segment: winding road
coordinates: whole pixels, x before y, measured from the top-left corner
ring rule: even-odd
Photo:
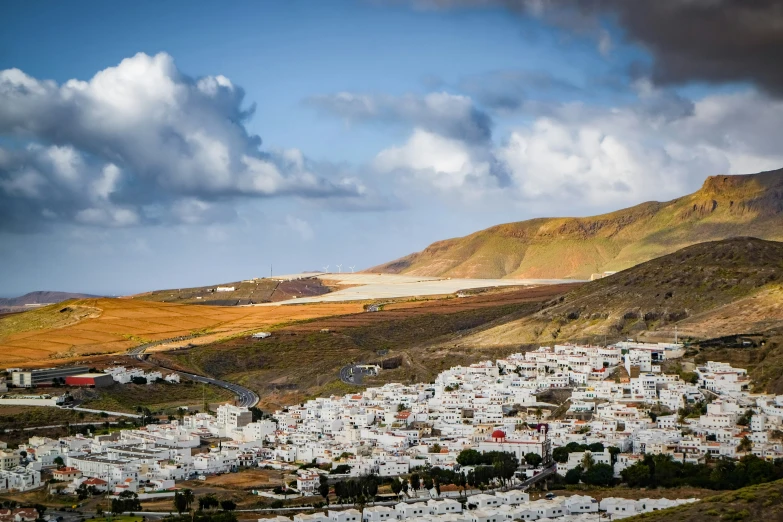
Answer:
[[[259,396],[251,390],[240,385],[221,380],[181,371],[163,366],[152,361],[146,360],[145,353],[148,345],[143,345],[132,349],[128,353],[128,355],[139,361],[143,361],[169,371],[173,371],[181,376],[194,381],[213,385],[230,391],[236,395],[237,399],[237,405],[241,407],[253,407],[260,401]]]

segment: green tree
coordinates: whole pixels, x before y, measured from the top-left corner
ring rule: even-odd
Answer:
[[[622,470],[620,474],[624,482],[628,484],[629,487],[636,488],[646,487],[650,484],[651,478],[650,468],[642,462],[639,462]]]
[[[119,513],[139,511],[141,510],[141,503],[138,499],[138,494],[129,491],[125,491],[120,493],[117,498],[112,499],[111,504],[111,511],[114,513]]]
[[[543,459],[541,456],[536,453],[531,452],[524,455],[524,459],[527,464],[531,466],[536,467],[542,463]]]
[[[402,484],[398,479],[397,481],[396,479],[392,481],[391,486],[392,492],[399,498],[400,493],[402,490]]]
[[[596,486],[608,486],[612,483],[614,474],[612,466],[607,464],[599,463],[593,465],[583,473],[582,477],[582,481],[589,485]]]
[[[329,495],[330,489],[328,483],[328,478],[324,475],[319,475],[319,485],[318,490],[320,495],[325,499],[327,506],[329,505]]]
[[[59,467],[65,466],[64,465],[64,461],[62,457],[61,456],[57,456],[53,461],[53,463]]]
[[[482,454],[476,450],[472,449],[465,449],[458,455],[456,459],[459,464],[463,466],[474,466],[483,463]]]
[[[411,486],[415,492],[421,488],[421,482],[419,474],[415,473],[413,473],[410,477],[410,482]]]
[[[220,506],[223,511],[233,511],[236,509],[237,505],[234,501],[230,500],[223,500],[221,501],[220,502]]]
[[[583,456],[581,464],[583,469],[588,470],[595,464],[595,461],[590,452],[585,452]]]
[[[614,465],[617,461],[617,455],[621,453],[620,449],[614,446],[610,446],[610,447],[606,449],[608,450],[611,456],[611,461]]]
[[[577,466],[567,472],[564,478],[565,482],[572,485],[577,484],[581,481],[583,471],[581,466]]]
[[[186,507],[186,510],[190,510],[193,503],[195,499],[195,497],[192,490],[187,488],[182,491]]]
[[[374,500],[377,494],[378,490],[378,482],[373,479],[369,480],[367,484],[366,489],[367,494],[370,499]]]
[[[216,508],[220,505],[218,498],[213,494],[208,494],[198,498],[199,510],[208,510]]]
[[[604,451],[604,446],[601,442],[597,442],[586,446],[588,450],[594,453],[599,453]]]
[[[329,504],[329,495],[330,489],[328,483],[321,483],[318,488],[319,493],[325,500],[328,507]]]
[[[180,516],[183,512],[187,511],[187,504],[184,496],[182,492],[176,490],[173,501],[174,505],[174,508]]]
[[[568,461],[568,457],[569,453],[568,449],[565,447],[556,447],[552,452],[552,456],[555,461],[559,463],[564,463]]]

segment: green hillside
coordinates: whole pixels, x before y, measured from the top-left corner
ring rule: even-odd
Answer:
[[[783,169],[754,175],[708,177],[700,191],[668,202],[649,202],[607,214],[583,218],[541,218],[495,226],[464,237],[436,242],[422,251],[374,268],[370,272],[399,273],[428,276],[495,278],[590,278],[591,274],[620,270],[699,242],[723,239],[736,236],[749,236],[783,241]]]

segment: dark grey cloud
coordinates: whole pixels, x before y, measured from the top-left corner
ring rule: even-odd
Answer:
[[[631,39],[641,43],[650,50],[654,57],[652,79],[657,83],[666,84],[692,81],[723,82],[745,81],[752,82],[767,91],[779,95],[783,94],[783,6],[780,0],[648,0],[637,2],[617,0],[594,0],[588,3],[589,8],[598,13],[613,13]]]
[[[405,96],[373,95],[343,92],[335,94],[315,96],[307,99],[306,103],[315,107],[327,114],[340,117],[352,122],[369,122],[373,121],[409,124],[454,139],[471,143],[481,143],[491,140],[493,122],[491,117],[485,112],[476,107],[470,97],[440,92],[432,93],[425,96],[409,95]]]
[[[582,0],[578,2],[547,0],[411,0],[415,6],[438,8],[469,7],[505,7],[524,16],[536,16],[562,28],[583,35],[592,34],[603,53],[611,47],[611,41],[602,26],[601,17],[611,17],[624,29],[626,38],[642,45],[650,51],[654,59],[650,73],[656,84],[678,84],[693,81],[720,82],[751,82],[775,96],[783,95],[783,4],[780,0]]]
[[[93,226],[127,226],[172,222],[201,223],[231,219],[230,201],[240,198],[264,198],[280,196],[298,196],[308,198],[361,197],[359,188],[351,182],[322,176],[299,150],[262,151],[260,137],[250,134],[245,126],[255,108],[244,104],[244,91],[222,75],[193,79],[180,72],[168,54],[151,56],[141,53],[99,73],[88,81],[71,80],[59,86],[56,82],[34,79],[18,69],[0,70],[0,136],[6,140],[0,142],[0,229],[27,231],[48,220],[73,222]]]

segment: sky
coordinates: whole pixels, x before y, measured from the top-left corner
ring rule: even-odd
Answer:
[[[543,0],[434,0],[230,1],[42,2],[5,3],[0,18],[0,296],[12,296],[39,289],[121,295],[154,289],[196,286],[306,270],[361,270],[419,250],[438,240],[464,235],[492,225],[536,217],[593,215],[651,200],[669,200],[698,189],[708,175],[752,173],[783,167],[783,10],[777,0],[587,0],[578,4]]]

